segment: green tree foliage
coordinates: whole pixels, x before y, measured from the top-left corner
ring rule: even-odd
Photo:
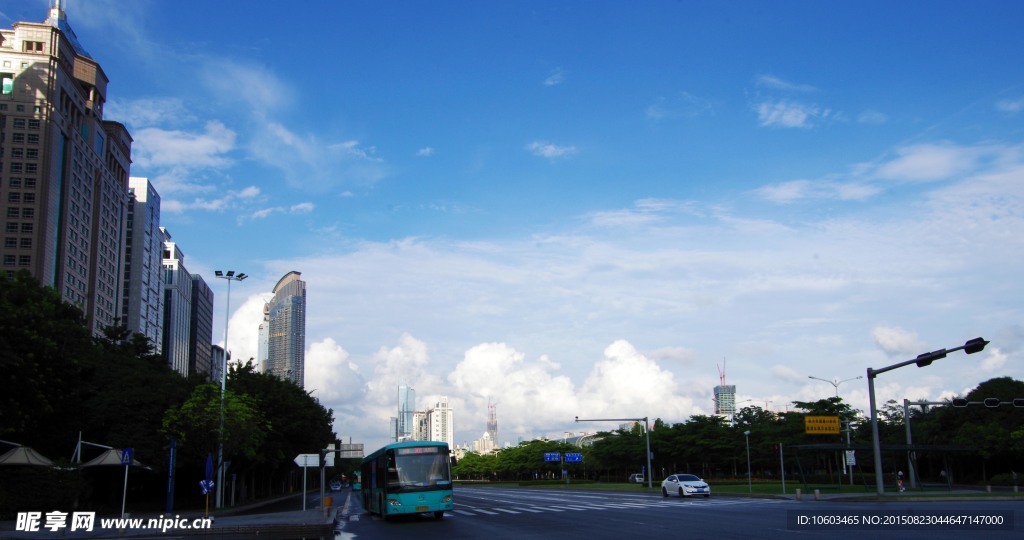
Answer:
[[[170,408],[164,413],[162,431],[165,436],[177,439],[180,454],[183,459],[199,462],[209,453],[215,453],[222,439],[225,457],[241,456],[252,457],[256,455],[271,426],[257,409],[251,396],[231,390],[225,391],[223,399],[223,437],[221,437],[221,421],[222,407],[220,386],[212,384],[203,384],[196,387],[190,397],[180,406]]]
[[[107,327],[97,339],[90,335],[80,309],[63,302],[53,288],[43,287],[25,271],[8,280],[0,280],[0,438],[24,444],[66,465],[79,437],[94,444],[135,448],[135,457],[155,471],[141,475],[133,489],[140,489],[135,498],[164,501],[169,435],[179,437],[178,476],[201,478],[205,457],[215,446],[219,428],[220,386],[205,384],[205,376],[182,377],[171,369],[145,337],[118,326]],[[244,470],[277,472],[292,469],[294,455],[319,450],[332,440],[333,413],[293,384],[255,371],[248,365],[230,371],[225,411],[226,455]],[[52,475],[22,475],[16,467],[4,467],[0,471],[0,513],[15,511],[24,504],[34,504],[23,509],[38,510],[29,494],[62,493],[87,508],[89,492],[106,497],[109,486],[89,485],[102,473],[83,474],[68,470]],[[267,482],[262,495],[279,494],[286,484]],[[99,450],[86,446],[82,460],[93,458]],[[22,485],[31,477],[37,480],[31,485]]]
[[[78,308],[62,302],[58,293],[51,288],[44,288],[27,272],[18,272],[13,280],[0,280],[0,394],[0,438],[31,442],[41,451],[57,451],[69,454],[74,442],[68,436],[81,421],[79,407],[94,352],[90,336],[85,328],[82,313]]]

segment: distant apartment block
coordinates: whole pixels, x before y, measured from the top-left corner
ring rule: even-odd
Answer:
[[[213,326],[214,294],[210,287],[200,275],[193,273],[191,289],[191,309],[189,331],[189,374],[212,374],[212,338]]]
[[[163,234],[160,230],[160,196],[147,178],[129,178],[129,204],[127,208],[127,223],[125,269],[123,283],[122,323],[131,331],[144,335],[153,347],[156,354],[162,354],[163,314],[163,299],[164,295],[162,263]]]
[[[164,310],[163,351],[171,368],[184,376],[189,376],[189,337],[192,313],[191,307],[192,295],[192,277],[184,265],[184,256],[165,228],[161,227],[164,239],[163,244],[164,294]]]

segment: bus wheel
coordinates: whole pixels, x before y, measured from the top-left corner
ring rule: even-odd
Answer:
[[[439,511],[435,511],[434,514],[435,519],[437,519],[439,520],[443,518],[444,512],[443,510]]]

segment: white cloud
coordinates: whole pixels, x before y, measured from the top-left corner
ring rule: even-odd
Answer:
[[[132,128],[142,128],[160,125],[190,125],[197,120],[196,116],[185,104],[181,98],[173,97],[155,97],[132,100],[113,99],[106,104],[104,111],[105,118],[122,122]]]
[[[551,159],[566,157],[576,154],[577,150],[574,146],[561,146],[542,141],[535,141],[526,145],[526,149],[534,155],[539,157],[543,157]]]
[[[763,87],[776,90],[795,92],[811,92],[816,91],[816,88],[810,85],[793,83],[772,75],[762,75],[757,78],[757,85]]]
[[[314,396],[323,403],[333,403],[341,401],[355,401],[363,396],[365,381],[358,366],[349,359],[349,353],[336,343],[333,338],[326,338],[322,341],[311,343],[305,355],[305,388],[309,391],[315,391]]]
[[[206,168],[223,168],[229,166],[233,161],[225,155],[235,148],[236,133],[219,121],[208,121],[204,127],[204,131],[200,133],[192,133],[179,130],[167,130],[151,127],[140,129],[134,135],[133,154],[134,164],[142,168],[185,167],[189,169]]]
[[[706,100],[684,91],[669,98],[660,97],[646,109],[645,114],[649,119],[657,121],[679,118],[692,118],[706,114],[713,114],[715,106],[711,101]]]
[[[857,118],[858,123],[872,125],[880,125],[888,122],[888,116],[880,112],[872,110],[866,110],[859,114]]]
[[[543,82],[543,86],[556,86],[561,84],[565,82],[566,78],[564,71],[560,68],[556,68]]]
[[[825,118],[829,115],[829,111],[821,109],[814,105],[785,100],[766,100],[758,103],[755,107],[760,125],[764,127],[797,128],[807,129],[813,127],[815,121]]]
[[[1008,359],[1008,355],[1006,354],[997,347],[987,350],[987,355],[981,362],[981,369],[988,373],[997,373],[1004,369],[1004,367]]]
[[[918,337],[916,333],[910,332],[898,327],[879,326],[873,329],[872,334],[877,346],[890,356],[915,356],[920,352],[924,351],[925,347]]]
[[[428,157],[434,155],[435,149],[431,147],[425,147],[420,149],[416,152],[416,156],[421,157]]]
[[[998,111],[1012,115],[1020,113],[1024,108],[1024,97],[1016,99],[1003,99],[996,102],[995,107]]]
[[[875,172],[876,177],[887,179],[914,181],[930,181],[946,179],[965,172],[973,168],[985,151],[981,148],[954,145],[947,143],[941,144],[922,144],[903,147],[897,150],[897,157],[881,165]]]

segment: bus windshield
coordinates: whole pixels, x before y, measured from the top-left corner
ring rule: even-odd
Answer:
[[[388,478],[388,492],[407,490],[442,489],[451,489],[451,484],[448,452],[445,447],[426,447],[398,448],[394,450],[393,457],[389,455]]]

